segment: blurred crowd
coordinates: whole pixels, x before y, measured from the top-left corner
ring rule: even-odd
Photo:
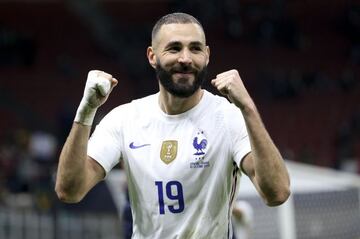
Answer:
[[[2,142],[0,146],[0,204],[7,207],[36,208],[42,211],[48,211],[52,206],[53,201],[54,175],[58,154],[58,141],[56,137],[50,133],[42,131],[31,131],[19,128],[9,132],[9,135]]]

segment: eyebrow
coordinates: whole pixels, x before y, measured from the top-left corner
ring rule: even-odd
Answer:
[[[164,47],[167,48],[173,46],[180,46],[183,44],[179,41],[171,41]],[[204,44],[202,42],[198,41],[193,41],[192,43],[191,41],[189,45],[192,46],[203,46]]]

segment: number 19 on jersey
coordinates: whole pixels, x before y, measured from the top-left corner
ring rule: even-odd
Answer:
[[[184,201],[182,184],[180,182],[176,181],[170,181],[168,182],[164,185],[163,181],[155,181],[155,185],[157,188],[158,195],[159,209],[159,213],[161,214],[165,214],[165,207],[164,196],[168,199],[173,201],[175,202],[171,205],[166,206],[171,213],[181,213],[184,209],[185,208]]]

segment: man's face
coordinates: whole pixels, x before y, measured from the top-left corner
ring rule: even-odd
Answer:
[[[162,86],[173,95],[179,97],[188,97],[190,96],[199,89],[206,76],[206,67],[208,63],[209,55],[209,49],[205,43],[205,37],[201,28],[196,24],[170,24],[166,25],[163,25],[153,41],[153,45],[150,50],[154,54],[149,54],[149,48],[148,51],[148,56],[150,62],[156,70],[157,76]]]

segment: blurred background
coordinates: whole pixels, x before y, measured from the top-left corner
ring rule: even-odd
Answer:
[[[118,79],[119,83],[106,104],[98,111],[96,121],[100,120],[111,108],[157,91],[157,79],[146,58],[146,48],[150,43],[150,37],[153,24],[162,16],[171,12],[180,11],[192,14],[200,20],[204,26],[211,52],[208,81],[204,87],[217,94],[208,82],[217,74],[234,68],[238,70],[246,86],[256,102],[265,124],[284,157],[289,161],[327,169],[347,175],[360,174],[360,2],[355,0],[318,0],[314,1],[304,0],[144,0],[0,0],[0,238],[121,238],[121,217],[117,203],[105,182],[98,185],[79,205],[66,205],[59,202],[54,195],[54,175],[60,150],[68,134],[78,105],[81,99],[88,71],[92,69],[104,70]],[[348,209],[354,213],[352,219],[343,224],[352,226],[345,229],[349,234],[322,236],[316,225],[314,234],[303,234],[297,238],[360,238],[359,196],[359,184],[353,184],[353,177],[339,203],[344,205],[351,196],[353,202]],[[333,179],[341,176],[331,174]],[[281,238],[265,236],[258,238]]]

